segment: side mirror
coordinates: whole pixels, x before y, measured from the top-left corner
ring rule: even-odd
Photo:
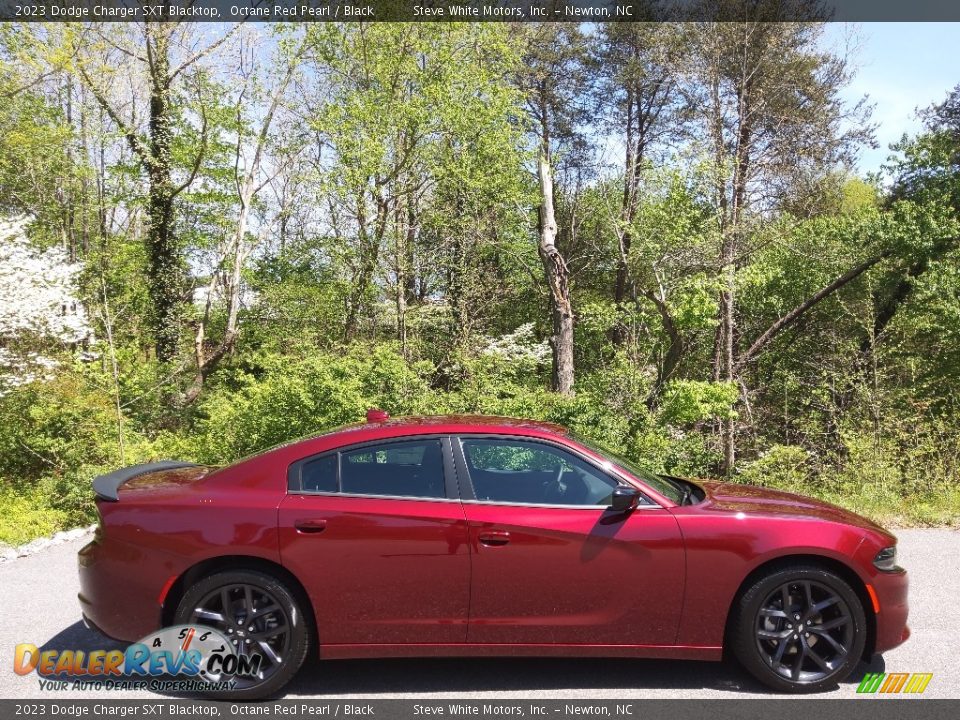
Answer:
[[[634,488],[623,486],[619,486],[612,491],[610,508],[613,510],[623,512],[631,510],[639,504],[640,496],[640,492]]]

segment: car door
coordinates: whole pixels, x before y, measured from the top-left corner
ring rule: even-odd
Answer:
[[[472,643],[673,645],[676,640],[684,588],[684,550],[678,524],[670,512],[650,502],[625,513],[609,509],[611,492],[621,482],[591,459],[557,443],[522,437],[461,435],[454,443],[458,473],[469,479],[464,504],[472,552],[471,610],[468,641]]]
[[[466,521],[458,496],[447,436],[416,436],[381,441],[343,448],[293,463],[289,471],[290,491],[279,507],[279,541],[282,561],[303,583],[315,610],[320,644],[393,643],[463,643],[466,637],[469,595],[470,562]]]

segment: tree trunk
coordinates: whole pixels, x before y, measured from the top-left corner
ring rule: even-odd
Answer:
[[[410,258],[412,251],[412,247],[416,240],[416,214],[412,194],[408,194],[404,206],[398,205],[395,210],[395,233],[396,237],[395,258],[395,273],[396,277],[395,300],[397,319],[397,338],[401,346],[401,351],[404,357],[408,356],[407,308],[410,297],[410,279],[412,275],[412,265]]]
[[[347,314],[344,332],[344,341],[349,342],[357,337],[360,326],[360,316],[366,302],[366,297],[374,277],[379,259],[380,246],[389,216],[389,207],[381,197],[376,197],[376,217],[372,228],[366,216],[366,199],[360,195],[357,199],[357,214],[358,240],[360,253],[359,266],[354,276],[353,288],[348,298]]]
[[[733,159],[733,174],[731,180],[732,199],[728,214],[723,212],[724,226],[721,253],[721,263],[724,285],[720,295],[720,329],[715,360],[715,376],[731,383],[738,382],[738,367],[735,356],[736,340],[736,297],[735,292],[736,266],[740,245],[741,222],[746,199],[752,132],[749,80],[744,79],[737,96],[738,127]],[[723,474],[729,477],[735,471],[736,455],[736,419],[730,418],[722,421]],[[715,128],[714,133],[722,132],[719,128]]]
[[[636,191],[638,179],[639,162],[634,143],[634,100],[632,88],[627,87],[627,100],[625,167],[624,183],[620,219],[623,226],[619,236],[620,254],[617,267],[614,291],[614,300],[618,315],[622,315],[627,294],[627,287],[629,276],[628,261],[632,240],[631,225],[636,205]],[[616,345],[622,345],[626,338],[626,328],[619,320],[610,331],[610,339]]]
[[[836,292],[872,268],[885,258],[890,257],[892,251],[888,249],[858,264],[819,290],[776,321],[752,343],[748,350],[739,357],[735,373],[739,374],[749,362],[753,361],[769,344],[780,333],[796,324],[801,317],[823,300]]]
[[[554,202],[554,185],[546,138],[538,162],[538,172],[541,195],[541,204],[539,216],[539,254],[543,264],[550,297],[553,326],[553,335],[550,342],[553,356],[552,388],[563,395],[573,394],[574,376],[574,321],[569,288],[569,270],[556,244],[557,230]]]
[[[173,228],[173,208],[176,191],[172,179],[171,155],[172,125],[170,98],[169,30],[160,23],[147,23],[147,49],[150,62],[149,135],[150,162],[148,167],[149,185],[147,242],[148,286],[153,308],[152,321],[157,357],[162,363],[171,360],[178,350],[183,295],[182,268]]]
[[[682,334],[676,324],[663,297],[659,296],[656,292],[649,290],[642,294],[654,304],[660,314],[663,327],[669,338],[669,345],[665,354],[658,367],[657,379],[647,398],[647,406],[652,410],[656,408],[665,385],[674,375],[679,367],[686,350],[686,344]]]
[[[724,288],[720,296],[720,332],[721,338],[718,361],[719,377],[728,382],[735,382],[734,366],[735,300],[735,274],[734,259],[735,245],[728,235],[724,240],[723,261]],[[723,459],[722,472],[729,477],[734,471],[736,455],[735,442],[735,420],[731,418],[723,421],[722,433]]]
[[[454,344],[458,347],[466,347],[472,333],[468,293],[470,283],[467,276],[467,239],[459,221],[451,229],[449,242],[451,255],[447,265],[447,275],[451,309],[454,322]],[[454,206],[455,210],[454,214],[458,221],[462,217],[463,193],[458,189],[455,194]]]
[[[182,267],[176,252],[174,234],[171,226],[173,218],[173,203],[168,172],[162,171],[157,173],[151,173],[151,185],[148,203],[147,251],[148,259],[148,285],[153,311],[151,318],[157,357],[161,362],[169,361],[176,355],[179,342],[180,314],[182,295]]]

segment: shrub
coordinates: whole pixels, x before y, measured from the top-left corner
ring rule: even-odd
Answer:
[[[423,375],[427,369],[419,365],[408,365],[397,351],[388,345],[375,348],[356,347],[346,355],[322,354],[300,359],[271,355],[261,358],[258,377],[249,376],[238,390],[220,389],[211,393],[201,407],[201,418],[197,424],[196,456],[205,462],[224,463],[296,438],[318,433],[337,426],[362,420],[368,407],[382,407],[397,415],[427,412],[431,405],[431,391]]]
[[[27,486],[2,486],[0,490],[0,543],[19,545],[68,527],[69,522],[64,513],[51,507],[49,495],[38,488]]]
[[[62,472],[88,464],[108,465],[119,460],[116,414],[109,395],[92,371],[65,370],[60,372],[51,381],[36,381],[0,397],[0,477],[15,480]]]

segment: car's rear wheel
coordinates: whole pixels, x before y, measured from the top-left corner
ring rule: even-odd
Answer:
[[[849,583],[835,573],[816,566],[799,565],[775,570],[757,579],[740,596],[736,605],[731,639],[733,651],[742,665],[761,682],[780,691],[793,692],[816,692],[836,685],[852,672],[860,660],[866,640],[867,624],[862,604]]]
[[[212,575],[199,581],[187,590],[177,608],[174,619],[177,624],[200,624],[218,629],[231,643],[235,652],[250,656],[259,655],[260,659],[256,674],[249,676],[223,677],[237,683],[232,690],[207,692],[207,696],[225,699],[259,699],[273,696],[291,680],[306,659],[309,643],[309,634],[304,615],[294,594],[278,579],[262,572],[249,570],[231,570]]]

